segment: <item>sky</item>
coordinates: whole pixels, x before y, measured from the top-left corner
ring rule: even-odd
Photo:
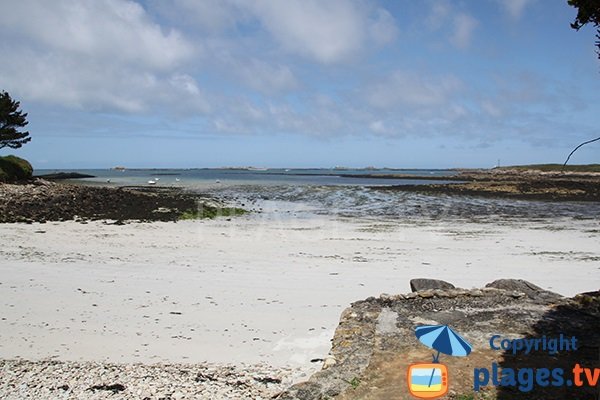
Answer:
[[[0,155],[11,153],[29,159],[35,168],[182,167],[254,166],[273,167],[330,167],[334,166],[420,168],[487,167],[530,163],[563,162],[571,149],[584,140],[600,136],[600,63],[595,52],[593,26],[576,31],[569,27],[577,12],[563,0],[433,0],[429,1],[297,0],[1,0],[0,5],[0,89],[8,92],[28,115],[31,142],[18,150],[1,149]],[[579,149],[571,163],[600,163],[599,142]]]

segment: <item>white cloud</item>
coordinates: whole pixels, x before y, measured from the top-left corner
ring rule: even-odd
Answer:
[[[497,118],[501,117],[503,113],[501,109],[498,105],[493,102],[489,100],[485,100],[481,102],[481,106],[482,110],[490,116],[496,118]]]
[[[392,109],[401,106],[408,106],[418,108],[438,107],[448,102],[454,93],[461,89],[462,83],[459,79],[453,76],[435,77],[403,71],[396,71],[378,83],[370,85],[366,90],[366,97],[369,103],[375,107],[385,109]]]
[[[374,42],[379,45],[384,45],[394,41],[398,33],[398,29],[394,18],[386,9],[378,8],[375,13],[376,17],[369,26],[369,33]]]
[[[381,120],[372,121],[369,125],[370,130],[374,132],[375,133],[381,134],[385,134],[389,133],[389,129],[386,127],[385,123]]]
[[[280,65],[273,65],[254,58],[244,62],[233,60],[230,63],[237,74],[247,86],[264,94],[273,94],[278,92],[291,90],[298,87],[298,83],[293,73],[288,66]]]
[[[243,11],[231,0],[204,0],[200,1],[196,0],[149,0],[148,3],[150,9],[157,12],[168,19],[172,23],[180,25],[184,25],[189,28],[209,33],[218,33],[235,27],[236,22],[243,18]]]
[[[176,93],[184,95],[185,100],[196,98],[190,104],[199,100],[200,92],[189,75],[183,80],[177,69],[193,56],[194,47],[175,30],[163,28],[151,20],[139,4],[125,0],[81,1],[69,0],[43,1],[19,0],[0,2],[0,33],[9,39],[0,44],[0,83],[6,88],[25,95],[31,99],[70,107],[138,112],[146,110]]]
[[[0,24],[12,32],[47,50],[95,58],[101,60],[131,64],[138,64],[157,69],[166,69],[171,68],[190,56],[193,51],[192,46],[175,30],[163,31],[160,26],[152,22],[139,4],[125,0],[80,1],[70,0],[41,1],[29,0],[10,0],[0,3]]]
[[[289,52],[311,57],[320,62],[327,63],[335,62],[346,59],[360,49],[364,43],[363,27],[360,13],[351,1],[335,0],[325,2],[314,0],[291,0],[287,1],[257,0],[253,5],[256,16],[280,44]]]
[[[384,8],[374,6],[360,0],[332,0],[324,2],[319,0],[258,0],[254,1],[234,0],[209,0],[200,2],[191,0],[150,0],[150,9],[172,22],[180,25],[184,25],[190,30],[221,39],[227,35],[242,36],[246,44],[253,44],[252,39],[260,40],[259,48],[269,47],[272,52],[274,47],[285,55],[291,54],[324,64],[330,64],[348,61],[363,53],[367,49],[389,44],[396,38],[398,31],[394,16]]]
[[[460,49],[466,49],[470,44],[474,31],[479,25],[479,21],[471,15],[465,11],[462,11],[463,7],[445,0],[437,0],[428,2],[429,10],[425,20],[425,26],[431,30],[443,36],[444,40],[448,40],[452,45]]]
[[[461,49],[467,48],[470,44],[473,32],[479,24],[477,20],[471,16],[467,14],[463,13],[458,13],[454,18],[454,31],[450,39],[452,44]]]
[[[505,10],[513,19],[517,20],[521,18],[526,7],[527,7],[536,0],[499,0],[499,3]]]
[[[426,20],[426,23],[429,28],[436,30],[441,28],[445,22],[452,11],[450,4],[445,0],[438,0],[431,2],[430,12]]]
[[[357,1],[341,0],[320,1],[316,0],[259,0],[250,3],[239,1],[235,3],[252,13],[255,17],[281,46],[286,52],[306,57],[324,64],[328,64],[346,61],[363,51],[368,44],[384,45],[395,39],[397,30],[393,16],[385,10],[380,8],[374,10]]]

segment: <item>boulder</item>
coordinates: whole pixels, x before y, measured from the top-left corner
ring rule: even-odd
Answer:
[[[421,278],[411,279],[410,282],[411,292],[416,292],[424,290],[437,289],[454,289],[455,287],[454,285],[448,282],[441,280]]]

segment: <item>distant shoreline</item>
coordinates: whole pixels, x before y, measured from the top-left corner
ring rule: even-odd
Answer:
[[[515,169],[507,168],[500,168],[491,170],[464,171],[453,177],[444,177],[444,180],[454,180],[463,182],[446,184],[407,185],[381,186],[372,186],[371,189],[380,190],[391,190],[432,194],[461,195],[495,198],[501,198],[529,200],[564,201],[581,201],[600,202],[600,173],[594,172],[563,172],[555,171],[547,172],[533,169],[519,168]],[[441,177],[429,177],[430,180],[437,180]],[[420,176],[415,179],[427,179],[427,177]],[[393,177],[397,179],[405,179],[400,177]]]

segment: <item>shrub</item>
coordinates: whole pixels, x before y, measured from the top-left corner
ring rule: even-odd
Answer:
[[[33,169],[31,165],[27,160],[11,155],[3,157],[0,157],[0,181],[7,182],[11,182],[31,179],[32,175]]]

